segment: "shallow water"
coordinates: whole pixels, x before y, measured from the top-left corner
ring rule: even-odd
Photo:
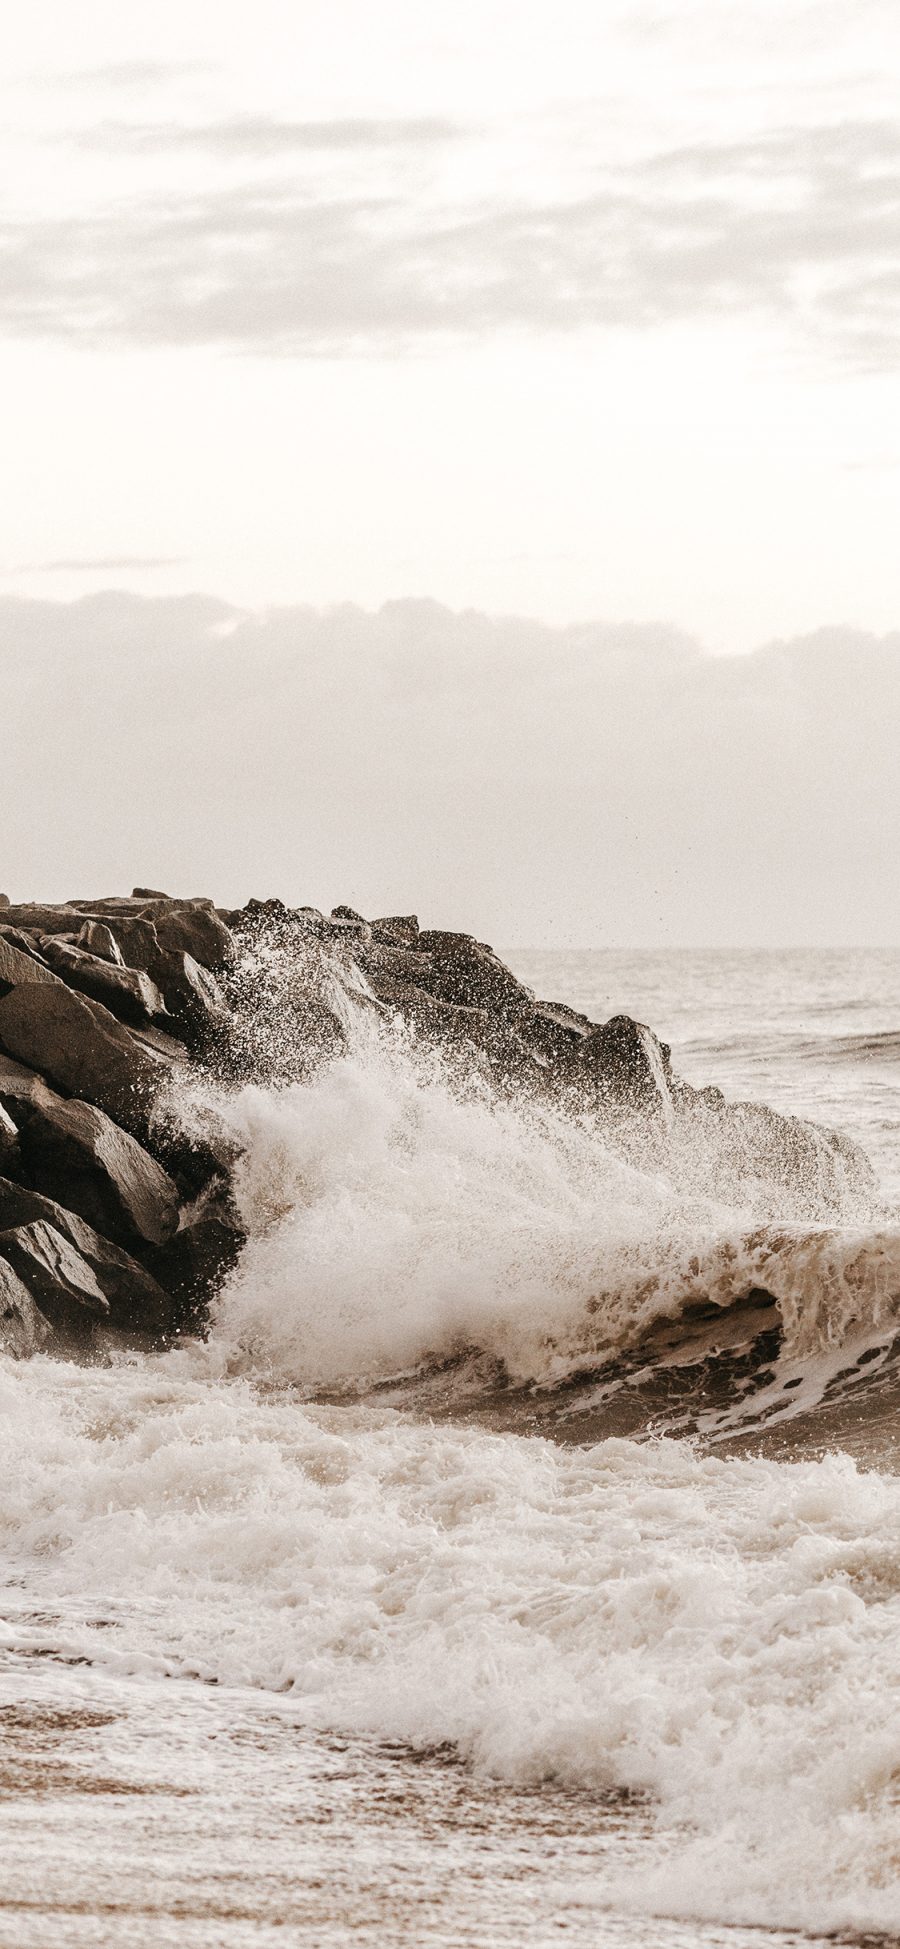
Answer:
[[[718,1325],[711,1395],[687,1439],[636,1428],[609,1435],[609,1385],[590,1376],[602,1349],[628,1366],[635,1330],[685,1337],[675,1298],[686,1240],[712,1239],[700,1283],[723,1277],[714,1245],[754,1220],[613,1158],[595,1136],[459,1100],[396,1056],[365,1050],[309,1090],[245,1092],[229,1111],[249,1148],[239,1191],[254,1234],[206,1347],[89,1372],[48,1361],[0,1368],[2,1616],[0,1643],[0,1945],[248,1945],[279,1943],[671,1945],[671,1949],[900,1941],[900,1479],[893,1473],[889,1348],[900,1297],[889,1219],[866,1253],[862,1216],[813,1251],[807,1237],[778,1252],[794,1365],[778,1354],[774,1428],[755,1395],[736,1454],[716,1440],[723,1362]],[[626,1005],[670,1037],[683,1074],[831,1119],[867,1139],[889,1199],[900,1176],[900,1061],[891,1052],[900,956],[645,956],[511,957],[534,986],[600,1017]],[[821,1453],[838,1428],[827,1390],[844,1389],[847,1452]]]

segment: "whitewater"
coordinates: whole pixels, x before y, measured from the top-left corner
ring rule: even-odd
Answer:
[[[879,1176],[878,1200],[813,1224],[799,1201],[747,1181],[711,1195],[703,1156],[629,1160],[595,1124],[463,1089],[401,1039],[360,1028],[346,1054],[305,1085],[184,1094],[183,1117],[222,1116],[241,1149],[235,1189],[249,1241],[223,1289],[208,1340],[95,1368],[42,1359],[0,1366],[0,1945],[160,1948],[273,1943],[699,1945],[900,1942],[900,1480],[895,1470],[900,1320],[900,954],[586,955],[509,957],[524,979],[601,1019],[623,1007],[657,1027],[686,1078],[833,1124],[865,1145]]]

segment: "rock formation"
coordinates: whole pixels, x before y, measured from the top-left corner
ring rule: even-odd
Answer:
[[[815,1222],[833,1218],[874,1190],[867,1162],[849,1140],[754,1104],[729,1105],[717,1089],[696,1091],[672,1073],[669,1049],[646,1026],[621,1015],[599,1025],[564,1005],[537,999],[486,944],[459,933],[420,929],[414,914],[366,920],[344,905],[327,914],[266,899],[226,913],[205,899],[179,899],[139,887],[132,895],[17,905],[0,898],[0,1351],[20,1357],[44,1351],[96,1358],[122,1344],[163,1345],[181,1332],[202,1330],[210,1301],[243,1242],[228,1190],[233,1154],[223,1131],[184,1129],[177,1114],[178,1080],[204,1075],[226,1090],[251,1079],[276,1086],[309,1079],[319,1065],[339,1057],[359,1013],[439,1053],[450,1079],[522,1098],[550,1098],[563,1113],[602,1119],[605,1137],[627,1155],[654,1168],[674,1161],[680,1180],[732,1199],[748,1175],[770,1188],[773,1217],[789,1192],[790,1215]]]

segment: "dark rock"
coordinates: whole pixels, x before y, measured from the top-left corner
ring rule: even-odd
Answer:
[[[163,1058],[138,1045],[124,1027],[99,1004],[77,996],[59,981],[50,986],[31,984],[18,986],[0,999],[0,1046],[19,1062],[40,1071],[65,1092],[95,1104],[127,1129],[139,1134],[147,1129],[154,1101],[170,1070]]]
[[[573,1050],[572,1073],[588,1076],[598,1099],[609,1106],[638,1114],[669,1119],[673,1113],[668,1050],[648,1027],[625,1015],[616,1015],[604,1024],[590,1029]]]
[[[210,1302],[214,1300],[226,1276],[236,1261],[245,1236],[228,1206],[217,1203],[186,1219],[168,1243],[149,1256],[153,1271],[174,1299],[176,1327],[182,1331],[196,1330],[202,1323]]]
[[[173,1318],[173,1299],[153,1275],[130,1254],[100,1234],[86,1220],[33,1189],[0,1177],[0,1232],[42,1221],[66,1237],[92,1270],[100,1288],[109,1302],[110,1325],[160,1337],[170,1331]]]
[[[0,893],[0,908],[5,907],[9,907],[11,903],[9,898],[6,894]]]
[[[231,935],[210,903],[210,907],[170,908],[154,913],[153,918],[160,945],[166,949],[189,956],[205,969],[215,970],[227,966],[233,958],[233,944]]]
[[[225,1010],[224,996],[213,975],[184,950],[166,949],[161,943],[154,922],[146,917],[132,916],[110,919],[109,928],[125,966],[144,971],[157,986],[173,1021],[193,1036],[216,1028]]]
[[[38,1309],[28,1289],[8,1262],[0,1258],[0,1352],[15,1359],[28,1358],[42,1350],[52,1338],[52,1328]]]
[[[178,1196],[176,1187],[161,1165],[96,1106],[80,1100],[63,1101],[48,1092],[45,1100],[31,1105],[22,1123],[19,1138],[24,1174],[35,1189],[58,1199],[102,1232],[123,1243],[161,1244],[173,1234],[178,1224]]]
[[[108,1317],[109,1306],[90,1266],[66,1237],[46,1222],[38,1221],[0,1232],[0,1261],[5,1261],[19,1277],[44,1315],[54,1327],[78,1331],[89,1336],[93,1322]]]
[[[168,901],[172,897],[157,889],[135,887],[132,891],[132,898],[141,901],[153,900]]]
[[[0,1169],[5,1168],[14,1160],[18,1160],[18,1130],[16,1124],[0,1100]]]
[[[368,925],[364,917],[347,905],[339,905],[331,910],[331,919],[353,922],[365,927]]]
[[[489,947],[465,935],[428,930],[418,934],[418,947],[427,958],[420,976],[421,985],[445,1000],[465,1006],[487,1009],[492,1015],[514,1020],[530,1015],[534,1006],[534,996],[505,966]]]
[[[14,945],[7,934],[0,934],[0,994],[8,992],[19,984],[39,984],[54,985],[58,978],[49,968],[31,954]]]
[[[0,924],[0,936],[21,952],[37,961],[46,967],[46,963],[39,944],[40,937],[35,932],[27,932],[23,929]]]
[[[11,905],[4,910],[4,923],[28,931],[43,934],[70,934],[75,938],[83,923],[84,915],[72,906],[57,906],[29,903]]]
[[[53,1096],[44,1079],[28,1068],[16,1062],[0,1049],[0,1104],[12,1117],[17,1124],[20,1120],[23,1106],[40,1102]]]
[[[107,924],[96,920],[89,920],[84,923],[76,939],[75,945],[89,953],[119,966],[125,965],[114,936]]]
[[[416,914],[406,916],[387,916],[373,920],[371,924],[373,939],[387,946],[415,947],[419,936],[419,924]]]
[[[120,1019],[130,1023],[147,1024],[165,1011],[163,995],[147,974],[124,965],[120,957],[116,963],[49,936],[44,950],[51,967],[68,985],[102,1003]]]

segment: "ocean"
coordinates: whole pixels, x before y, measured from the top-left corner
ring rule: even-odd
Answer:
[[[629,1162],[596,1124],[450,1087],[438,1063],[362,1026],[345,1056],[304,1087],[244,1089],[216,1104],[244,1148],[236,1190],[250,1239],[222,1294],[208,1341],[100,1366],[0,1362],[0,1949],[257,1949],[277,1944],[606,1949],[752,1949],[900,1943],[900,1144],[900,952],[510,953],[506,957],[535,991],[601,1018],[625,1009],[671,1042],[674,1068],[691,1082],[827,1123],[862,1142],[877,1170],[878,1195],[827,1226],[737,1180],[727,1200],[705,1182],[705,1159]]]

